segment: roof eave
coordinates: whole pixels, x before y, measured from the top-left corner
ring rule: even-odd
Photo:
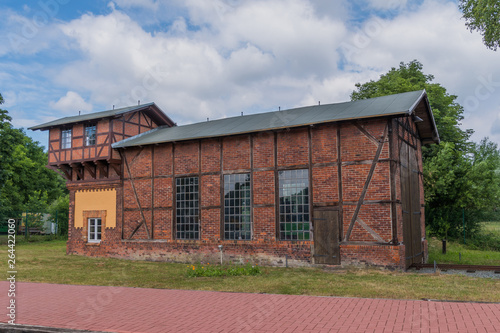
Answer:
[[[434,143],[439,144],[440,142],[440,138],[430,104],[426,90],[424,89],[421,95],[415,102],[409,110],[409,115],[416,115],[416,111],[419,104],[424,101],[426,108],[426,117],[430,124],[432,133],[431,137],[425,136],[421,136],[421,140],[423,144],[430,144]],[[417,122],[417,130],[421,126]]]
[[[33,131],[38,130],[49,130],[54,128],[61,127],[83,123],[95,122],[95,121],[100,119],[117,118],[124,114],[132,112],[145,111],[147,112],[149,116],[162,126],[163,125],[167,125],[170,127],[175,126],[175,123],[154,103],[149,103],[142,106],[143,107],[138,107],[132,110],[124,110],[111,115],[92,118],[80,120],[70,121],[66,123],[58,124],[50,124],[58,120],[56,120],[47,123],[35,126],[29,127],[28,129]],[[60,120],[65,118],[60,118]]]
[[[121,149],[151,145],[154,145],[164,143],[180,142],[184,141],[205,139],[210,138],[215,138],[231,136],[240,135],[270,131],[278,131],[292,128],[296,128],[316,125],[321,124],[333,123],[347,121],[355,120],[360,118],[349,117],[351,118],[345,118],[327,121],[322,121],[293,125],[259,129],[260,130],[255,130],[243,131],[217,135],[213,136],[203,136],[191,137],[183,139],[170,140],[164,141],[158,141],[143,143],[143,142],[135,144],[125,145],[128,141],[132,141],[136,139],[144,134],[148,134],[155,130],[159,130],[161,128],[157,128],[147,132],[139,134],[138,136],[131,137],[115,143],[112,146],[112,148],[117,149]],[[407,114],[409,113],[406,111],[400,111],[402,112],[394,113],[382,114],[364,117],[363,119],[383,118],[388,117],[395,117]]]

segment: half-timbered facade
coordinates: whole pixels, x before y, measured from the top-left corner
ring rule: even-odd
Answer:
[[[114,143],[161,126],[171,126],[175,124],[153,103],[148,104],[64,118],[31,128],[33,130],[49,130],[48,167],[60,170],[70,183],[77,181],[121,178],[121,159],[119,153],[110,146]]]
[[[226,261],[250,260],[269,265],[281,265],[286,261],[291,265],[366,263],[372,265],[403,267],[425,260],[426,255],[421,146],[440,141],[425,90],[353,102],[317,106],[223,119],[181,126],[177,126],[154,105],[132,108],[107,118],[95,113],[88,119],[75,118],[71,121],[58,121],[38,126],[33,129],[50,129],[49,166],[59,169],[67,176],[70,193],[70,236],[67,249],[69,253],[89,255],[186,262],[214,260],[220,256],[220,245]]]

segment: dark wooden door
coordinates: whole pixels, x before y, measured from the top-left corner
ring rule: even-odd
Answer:
[[[339,228],[338,221],[338,210],[315,210],[314,213],[313,223],[314,227],[314,264],[330,264],[335,265],[340,264]]]
[[[405,246],[405,266],[408,267],[414,263],[421,263],[423,255],[421,237],[421,217],[419,171],[416,150],[403,142],[400,153],[401,165],[401,182],[403,225],[403,242]]]

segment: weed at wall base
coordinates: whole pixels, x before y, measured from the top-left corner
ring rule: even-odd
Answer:
[[[222,266],[210,265],[209,263],[205,264],[201,263],[197,265],[187,265],[187,277],[211,277],[234,276],[253,276],[262,274],[260,267],[256,265],[247,264],[243,266]]]

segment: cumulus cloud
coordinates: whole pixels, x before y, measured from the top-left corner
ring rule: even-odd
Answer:
[[[325,0],[113,0],[106,14],[87,13],[69,22],[48,22],[20,52],[27,55],[45,54],[64,55],[59,63],[31,63],[17,69],[6,62],[0,63],[0,70],[16,95],[16,104],[25,104],[29,100],[39,108],[39,100],[51,101],[41,116],[48,117],[53,110],[73,113],[79,110],[104,109],[154,101],[179,124],[244,113],[267,111],[305,105],[330,103],[348,100],[355,83],[377,78],[402,61],[417,59],[423,63],[425,72],[431,74],[451,93],[457,95],[466,112],[465,128],[474,128],[480,136],[489,135],[500,143],[500,133],[496,125],[500,95],[500,64],[497,53],[486,49],[482,44],[480,35],[467,31],[455,1],[425,0],[417,4],[404,0],[359,0],[365,7],[362,14],[350,12],[353,3],[346,0],[331,1]],[[0,12],[0,32],[6,31],[7,23],[18,32],[33,13],[29,11],[24,14]],[[0,43],[0,56],[11,53],[8,41]],[[21,76],[26,83],[22,87],[14,79]],[[356,21],[355,28],[351,28],[352,20]],[[77,92],[89,97],[84,100]],[[36,82],[50,82],[42,86]]]
[[[67,114],[71,114],[75,115],[79,111],[87,112],[92,111],[92,105],[88,103],[77,93],[72,91],[68,91],[66,95],[62,97],[56,102],[52,101],[49,103],[50,107],[54,109],[62,112]]]
[[[83,55],[80,59],[64,67],[56,77],[59,84],[78,90],[90,91],[92,100],[110,107],[113,103],[118,106],[134,104],[139,100],[144,102],[153,100],[166,109],[168,113],[180,116],[182,120],[219,117],[261,106],[286,104],[295,105],[301,100],[300,94],[296,94],[293,99],[285,96],[292,91],[306,91],[337,71],[338,54],[335,47],[345,33],[344,23],[324,18],[318,19],[312,6],[305,0],[288,1],[253,1],[219,12],[213,3],[209,4],[203,3],[197,6],[188,2],[189,10],[193,13],[189,18],[204,27],[196,31],[187,31],[183,18],[174,22],[175,33],[168,32],[153,34],[147,32],[127,15],[116,9],[107,15],[97,15],[87,14],[78,19],[61,26],[62,31],[77,44]]]
[[[407,0],[367,0],[369,6],[370,6],[376,9],[383,10],[396,9],[401,8],[406,6],[407,2]]]
[[[498,54],[485,48],[482,44],[480,36],[467,30],[455,3],[427,0],[417,10],[404,12],[392,19],[383,19],[375,16],[364,22],[360,29],[352,32],[341,45],[342,53],[347,64],[346,68],[365,73],[370,69],[382,74],[392,67],[397,67],[400,61],[409,62],[415,58],[424,64],[424,72],[435,75],[435,82],[441,83],[450,93],[458,96],[458,102],[465,107],[463,128],[472,128],[477,132],[472,139],[477,140],[490,134],[490,123],[483,120],[496,118],[497,106],[500,102],[500,64]],[[496,139],[500,141],[500,135]]]
[[[159,6],[159,2],[154,0],[115,0],[111,3],[115,3],[119,6],[125,8],[134,8],[139,7],[153,10],[157,10]]]

